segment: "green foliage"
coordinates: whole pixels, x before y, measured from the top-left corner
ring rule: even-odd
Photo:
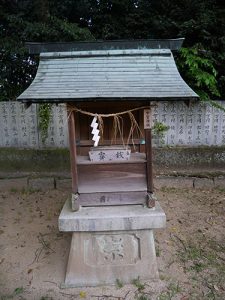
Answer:
[[[152,129],[153,130],[153,134],[154,134],[161,137],[165,135],[166,131],[168,131],[169,128],[170,127],[160,122],[155,122],[155,123]]]
[[[152,129],[153,137],[155,144],[157,147],[161,147],[165,144],[165,140],[164,138],[167,131],[169,130],[169,126],[167,126],[164,124],[160,122],[155,122],[153,127]]]
[[[216,81],[217,72],[213,65],[212,60],[206,57],[205,50],[199,48],[196,44],[196,46],[189,48],[181,48],[180,53],[180,60],[178,60],[178,64],[180,67],[182,72],[185,76],[189,83],[193,88],[199,95],[202,100],[210,99],[211,96],[215,96],[219,97],[220,95],[217,85],[217,79]]]
[[[53,298],[48,296],[43,296],[39,299],[42,300],[53,300]]]
[[[186,271],[194,271],[199,273],[210,268],[215,268],[218,273],[225,275],[225,268],[223,264],[220,263],[224,260],[220,253],[223,253],[225,249],[224,245],[221,244],[214,240],[205,240],[205,237],[201,237],[198,244],[191,241],[185,242],[180,239],[180,244],[181,242],[182,247],[177,253],[179,260],[184,264]]]
[[[158,245],[156,245],[156,250],[155,248],[156,252],[156,257],[160,257],[161,255],[161,251]]]
[[[215,101],[211,98],[220,98],[220,92],[218,86],[217,76],[217,72],[214,66],[212,58],[209,58],[209,55],[206,50],[202,49],[202,47],[198,45],[193,46],[195,47],[187,48],[180,48],[180,55],[177,60],[178,66],[182,74],[187,82],[200,97],[200,100],[205,101],[212,105],[214,107],[225,111],[224,107],[220,105]]]
[[[145,285],[141,283],[139,276],[138,278],[133,279],[132,282],[133,285],[136,286],[139,292],[143,291],[145,289]]]
[[[116,279],[116,284],[117,288],[122,288],[124,286],[123,282],[119,279]]]
[[[19,298],[20,299],[24,299],[21,295],[23,292],[24,294],[24,288],[22,287],[17,287],[12,294],[6,295],[0,295],[0,299],[3,300],[13,299],[17,298],[18,300],[17,296],[20,295]]]
[[[172,300],[176,295],[182,291],[179,285],[179,283],[175,284],[176,283],[170,283],[168,287],[167,286],[167,291],[161,293],[157,299],[160,300]]]
[[[41,42],[48,41],[64,41],[87,40],[93,40],[93,37],[88,29],[80,28],[76,23],[70,23],[65,19],[61,19],[51,14],[48,8],[47,1],[33,1],[27,0],[29,1],[8,1],[4,6],[0,4],[0,17],[1,21],[0,40],[0,101],[14,100],[31,82],[35,75],[37,69],[38,57],[33,55],[29,55],[24,45],[25,41]]]
[[[23,287],[19,287],[15,289],[14,292],[15,295],[18,295],[24,292],[24,288]]]
[[[141,295],[139,296],[138,296],[137,300],[151,300],[148,298],[144,295]]]
[[[38,110],[39,130],[40,128],[42,141],[44,143],[46,139],[48,136],[48,129],[51,116],[51,104],[47,103],[43,103],[45,104],[40,104]]]

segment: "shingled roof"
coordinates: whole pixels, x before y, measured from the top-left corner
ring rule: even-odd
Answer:
[[[108,101],[125,100],[129,101],[136,100],[189,100],[198,98],[197,94],[184,82],[177,69],[172,53],[170,49],[130,49],[116,50],[111,50],[76,51],[68,52],[48,52],[40,54],[40,61],[36,76],[32,83],[18,98],[19,101],[26,102],[64,102],[100,100]]]

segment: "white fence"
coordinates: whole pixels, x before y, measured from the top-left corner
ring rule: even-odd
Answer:
[[[207,146],[214,145],[218,146],[225,145],[225,112],[204,103],[196,103],[188,107],[182,102],[159,102],[157,107],[154,108],[153,117],[155,122],[161,122],[169,126],[169,130],[167,131],[164,139],[165,145],[175,146],[176,145],[190,146],[207,145]],[[44,145],[42,144],[40,131],[38,129],[38,122],[37,105],[33,105],[25,111],[24,105],[17,102],[0,102],[0,147],[36,148],[51,147],[59,147],[63,148],[68,147],[67,115],[65,105],[61,104],[52,108],[52,115],[49,127],[48,137]],[[218,103],[225,107],[225,102],[221,101]]]
[[[67,121],[67,117],[66,110],[64,105],[52,106],[52,114],[49,126],[48,137],[44,146],[41,138],[41,133],[38,128],[38,106],[34,104],[27,109],[24,108],[24,105],[17,102],[0,102],[0,147],[7,147],[30,148],[41,148],[45,146],[50,147],[62,147],[64,148],[68,146]]]

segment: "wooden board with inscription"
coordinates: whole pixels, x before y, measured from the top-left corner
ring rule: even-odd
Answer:
[[[132,154],[129,161],[96,162],[92,162],[86,157],[82,157],[78,156],[78,190],[80,201],[82,206],[116,205],[135,204],[144,204],[146,201],[147,186],[146,177],[146,165],[145,154]]]

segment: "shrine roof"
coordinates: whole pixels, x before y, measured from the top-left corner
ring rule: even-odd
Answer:
[[[170,49],[115,49],[113,50],[100,50],[78,51],[56,52],[48,52],[40,54],[40,61],[36,76],[31,84],[18,98],[19,101],[35,103],[42,102],[56,102],[93,101],[140,100],[186,100],[197,99],[198,95],[187,85],[178,72],[172,53]]]

